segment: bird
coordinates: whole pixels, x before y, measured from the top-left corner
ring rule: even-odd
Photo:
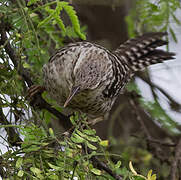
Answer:
[[[43,77],[44,87],[47,91],[50,97],[56,101],[59,106],[64,106],[68,113],[76,111],[86,114],[91,119],[95,119],[103,116],[110,111],[115,101],[122,92],[123,94],[125,86],[135,74],[137,71],[141,71],[150,65],[160,63],[166,60],[174,59],[175,53],[166,51],[161,49],[156,49],[159,47],[168,44],[168,41],[163,38],[167,36],[167,32],[150,32],[128,40],[122,44],[115,50],[111,51],[97,44],[86,41],[71,43],[61,48],[50,58],[48,63],[44,65],[42,69],[43,73]]]

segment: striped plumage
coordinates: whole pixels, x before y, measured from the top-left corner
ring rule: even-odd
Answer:
[[[163,50],[155,49],[158,47],[169,43],[161,38],[167,34],[162,32],[150,33],[127,41],[119,47],[115,51],[111,52],[101,46],[88,42],[82,42],[72,43],[59,50],[52,56],[47,64],[43,66],[44,84],[51,97],[56,100],[59,105],[63,106],[66,101],[67,108],[71,111],[80,111],[87,114],[90,117],[96,118],[103,115],[110,110],[117,97],[121,92],[126,84],[134,74],[137,71],[142,70],[149,65],[159,63],[165,60],[173,59],[174,53],[167,52]]]

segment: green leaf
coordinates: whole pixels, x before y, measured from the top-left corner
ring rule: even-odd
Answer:
[[[29,0],[27,4],[29,6],[33,5],[34,4],[39,1],[41,0]]]
[[[152,175],[152,170],[150,170],[147,175],[147,180],[156,180],[156,174]]]
[[[85,130],[87,129],[83,130],[83,134],[84,133],[88,135],[95,135],[96,133],[95,129]]]
[[[32,68],[31,67],[29,64],[25,62],[24,64],[23,62],[23,67],[28,69]]]
[[[50,178],[48,179],[53,180],[59,180],[59,177],[57,175],[53,174],[47,176]]]
[[[118,161],[115,166],[116,169],[120,168],[121,165],[121,161]]]
[[[60,2],[58,3],[62,3],[62,5],[64,9],[68,15],[70,19],[72,24],[75,31],[79,36],[81,39],[86,40],[86,36],[82,33],[81,34],[80,26],[78,18],[76,14],[76,12],[73,8],[72,6],[68,5],[68,3],[66,2]]]
[[[31,167],[30,170],[40,179],[44,179],[43,175],[41,175],[42,171],[39,169],[35,167]]]
[[[99,138],[97,137],[89,136],[83,133],[77,129],[76,128],[76,133],[82,137],[92,142],[98,142]]]
[[[39,169],[35,167],[30,167],[30,169],[33,173],[38,174],[40,174],[42,171]]]
[[[82,143],[86,140],[85,139],[78,135],[79,134],[73,133],[70,139],[74,142],[77,143]]]
[[[27,153],[30,152],[34,151],[38,151],[41,147],[39,146],[33,145],[29,147],[29,145],[26,146],[29,148],[24,148],[24,150],[23,151]],[[22,146],[23,148],[23,145]]]
[[[24,171],[23,170],[19,170],[17,175],[18,177],[22,177],[24,175]]]
[[[49,133],[51,137],[55,138],[55,136],[52,128],[49,128]]]
[[[20,156],[16,162],[16,168],[20,168],[22,166],[23,162],[23,158],[21,157]]]
[[[61,35],[65,36],[66,34],[66,30],[65,26],[63,22],[58,15],[55,15],[54,18],[56,21],[56,22],[62,31],[63,34]]]
[[[104,141],[100,141],[99,144],[102,146],[107,147],[109,145],[109,141],[107,140],[102,140]]]
[[[52,117],[50,112],[46,110],[45,109],[44,117],[45,123],[48,125],[51,121],[51,117]]]
[[[58,171],[63,170],[63,167],[56,166],[50,163],[48,163],[49,167]]]
[[[70,119],[71,122],[74,127],[76,124],[74,117],[75,116],[71,116]]]
[[[46,24],[55,16],[56,12],[55,10],[54,12],[49,15],[49,16],[39,23],[37,27],[39,28],[45,25]]]
[[[94,137],[90,136],[88,136],[85,138],[89,141],[94,142],[98,142],[99,141],[99,137],[98,136]]]
[[[90,170],[92,171],[91,172],[95,174],[96,175],[101,175],[102,174],[101,170],[94,168]]]
[[[93,145],[87,141],[86,140],[86,144],[90,149],[95,150],[97,150],[97,147]]]

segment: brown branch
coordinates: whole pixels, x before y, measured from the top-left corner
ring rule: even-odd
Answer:
[[[41,110],[41,109],[45,109],[49,111],[51,113],[56,116],[65,130],[67,130],[71,128],[72,126],[72,125],[68,116],[66,116],[61,113],[54,108],[41,97],[41,94],[37,94],[33,97],[34,101],[31,101],[31,104],[36,110],[37,108]]]
[[[178,179],[177,175],[177,171],[179,167],[178,168],[179,160],[181,163],[181,136],[180,138],[177,145],[175,149],[175,156],[172,162],[171,168],[170,179],[173,180],[177,180]]]
[[[111,170],[105,163],[100,161],[96,156],[92,156],[90,159],[92,162],[94,166],[95,167],[96,167],[101,170],[103,170],[113,177],[117,180],[123,180],[123,177],[120,175],[118,175]],[[91,154],[92,152],[92,150],[88,148],[85,148],[85,146],[83,143],[82,146],[85,152],[86,152],[87,149],[88,154]]]
[[[170,147],[174,147],[177,145],[175,143],[171,143],[163,142],[157,139],[151,138],[152,139],[145,138],[146,140],[152,142],[150,143],[154,143],[164,146]],[[136,138],[140,138],[140,137],[134,134],[132,135],[130,135]]]
[[[140,124],[143,129],[144,132],[148,139],[151,139],[151,137],[150,133],[148,129],[145,125],[145,124],[142,119],[139,113],[137,108],[138,104],[135,99],[136,97],[135,98],[135,93],[129,93],[127,94],[132,96],[130,97],[128,97],[130,105],[131,105],[133,114],[134,114],[137,120]]]
[[[123,177],[120,175],[115,174],[106,164],[100,161],[99,160],[97,157],[93,156],[92,155],[91,160],[92,162],[94,166],[95,166],[99,169],[102,169],[103,170],[113,177],[117,180],[123,180]]]
[[[36,98],[35,106],[37,107],[38,105],[39,109],[45,109],[54,114],[59,120],[64,129],[66,130],[70,128],[72,126],[70,121],[69,118],[58,111],[54,108],[52,108],[50,104],[45,101],[41,96],[41,94],[37,94],[35,100]],[[5,46],[5,50],[6,52],[9,56],[13,63],[16,69],[19,66],[21,66],[21,64],[18,64],[19,60],[19,58],[15,51],[12,47],[9,41],[8,40],[7,35],[5,29],[6,29],[5,24],[1,23],[0,26],[0,33],[1,35],[0,44]],[[33,84],[33,82],[30,77],[28,70],[24,69],[26,68],[20,67],[22,68],[19,68],[18,72],[23,78],[26,83],[27,83],[28,87],[31,87]]]
[[[170,164],[169,155],[168,157],[162,156],[164,155],[165,147],[161,148],[163,152],[162,153],[162,154],[159,153],[160,151],[157,144],[159,144],[161,146],[173,147],[177,145],[175,143],[171,143],[163,142],[152,137],[152,135],[149,130],[145,124],[143,119],[141,117],[139,113],[139,105],[136,98],[134,94],[130,97],[129,98],[129,102],[131,106],[131,107],[136,119],[140,124],[143,130],[144,136],[145,134],[145,139],[147,143],[147,147],[149,151],[151,151],[154,156],[159,159],[163,162],[163,161],[168,163],[169,164]]]

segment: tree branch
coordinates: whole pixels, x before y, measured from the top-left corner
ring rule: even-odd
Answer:
[[[54,114],[59,120],[64,129],[66,130],[70,128],[72,126],[70,121],[68,117],[64,115],[55,109],[51,107],[51,105],[44,100],[41,96],[41,94],[37,94],[35,98],[36,102],[33,102],[36,104],[36,108],[38,105],[39,109],[45,109]],[[12,47],[9,41],[8,40],[7,35],[5,29],[6,29],[5,24],[1,23],[1,26],[0,31],[1,37],[0,44],[5,46],[5,50],[6,52],[9,56],[13,63],[15,67],[16,68],[22,64],[18,64],[19,60],[19,58],[15,51]],[[31,87],[33,84],[33,82],[30,77],[28,70],[27,71],[24,67],[20,67],[18,72],[23,78],[26,83],[27,83],[28,87]]]
[[[179,178],[177,176],[178,164],[180,160],[181,162],[181,136],[180,138],[177,145],[175,149],[175,156],[172,162],[171,167],[171,174],[170,172],[171,176],[170,175],[171,179],[171,180],[175,180]]]
[[[103,170],[113,177],[117,180],[123,180],[123,177],[120,175],[118,175],[111,170],[107,165],[99,160],[96,156],[92,156],[90,159],[95,167],[96,167],[101,170]],[[88,154],[91,154],[92,152],[92,150],[88,148],[85,148],[85,146],[83,143],[82,146],[85,152],[87,149]]]
[[[131,106],[131,107],[136,119],[140,124],[143,130],[143,132],[146,137],[144,139],[146,140],[148,149],[150,151],[152,151],[152,154],[163,162],[163,161],[168,163],[169,165],[170,163],[169,156],[165,156],[165,148],[163,146],[172,147],[176,146],[176,144],[175,143],[171,143],[163,142],[154,138],[152,134],[150,132],[149,128],[146,126],[144,121],[140,115],[139,110],[139,105],[134,94],[130,97],[129,98],[129,102]],[[168,148],[167,150],[170,152],[172,150]],[[162,150],[162,153],[160,153],[160,150]],[[158,146],[159,145],[161,146]],[[161,147],[162,146],[162,149]]]

